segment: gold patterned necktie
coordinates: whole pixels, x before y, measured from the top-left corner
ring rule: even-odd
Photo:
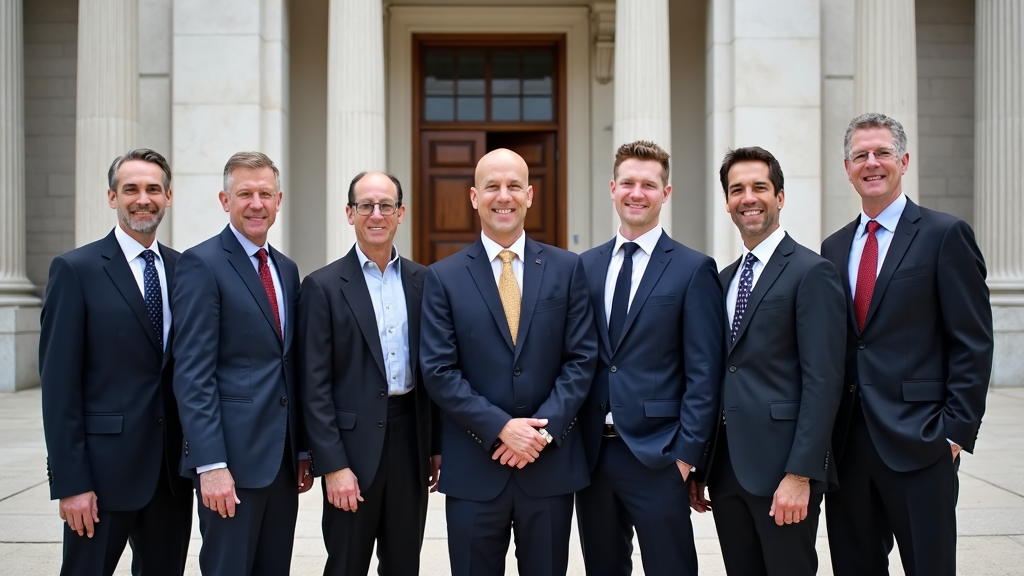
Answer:
[[[511,250],[502,250],[498,255],[502,262],[502,268],[498,284],[498,289],[511,335],[513,344],[516,343],[520,315],[521,301],[521,293],[516,279],[511,264],[516,255]]]

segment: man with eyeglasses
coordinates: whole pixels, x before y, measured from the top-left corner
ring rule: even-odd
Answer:
[[[392,241],[404,216],[401,185],[395,177],[377,172],[362,172],[350,184],[346,212],[349,223],[354,226],[357,242],[347,255],[305,277],[300,290],[297,333],[300,367],[300,382],[307,434],[314,459],[314,475],[320,476],[324,497],[322,528],[328,556],[324,575],[366,575],[376,541],[380,575],[410,575],[419,573],[419,554],[424,532],[428,492],[436,490],[440,461],[439,414],[422,386],[419,365],[420,314],[425,267],[400,256]]]
[[[833,262],[842,277],[848,305],[845,389],[834,428],[832,443],[838,467],[840,490],[826,494],[826,517],[834,572],[837,576],[886,574],[894,536],[906,574],[937,576],[956,574],[956,527],[957,475],[960,451],[972,452],[984,411],[993,355],[993,327],[984,260],[969,224],[953,216],[918,206],[903,194],[901,178],[908,168],[907,137],[899,122],[880,113],[867,113],[852,120],[845,135],[846,171],[863,204],[858,218],[823,241],[821,255]]]

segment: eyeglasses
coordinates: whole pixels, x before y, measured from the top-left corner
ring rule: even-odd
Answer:
[[[884,162],[896,159],[897,155],[894,149],[886,148],[880,148],[873,151],[864,151],[854,154],[851,158],[851,162],[854,164],[861,164],[867,162],[869,155],[873,154],[877,162]]]
[[[350,203],[347,205],[355,209],[356,213],[362,216],[368,216],[373,214],[375,207],[379,207],[380,212],[382,216],[389,216],[395,214],[399,206],[393,203],[387,202],[372,203],[370,202],[362,202],[358,203]]]

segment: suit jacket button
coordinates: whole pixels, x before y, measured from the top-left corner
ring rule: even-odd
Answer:
[[[514,376],[519,376],[521,373],[521,371],[519,367],[515,367],[513,372]]]
[[[162,426],[164,424],[164,420],[161,416],[161,418],[158,418],[157,423]]]
[[[603,412],[605,409],[605,404],[601,403],[603,404],[599,404],[599,409]]]
[[[385,424],[383,420],[379,421],[378,422],[378,426],[379,428],[383,428]]]
[[[614,373],[617,372],[617,367],[615,366],[611,366],[610,368],[610,372]]]
[[[284,397],[284,396],[280,398],[280,403],[285,406],[287,405],[288,401],[287,397]]]
[[[866,348],[866,344],[862,341],[861,341],[859,342],[858,343],[858,349],[862,350]]]
[[[855,391],[855,385],[851,384],[849,387],[849,392],[852,393]]]
[[[384,397],[386,396],[386,394],[385,390],[381,389],[379,392],[379,396]]]
[[[730,373],[734,373],[738,370],[737,366],[733,365],[730,365],[728,369]]]

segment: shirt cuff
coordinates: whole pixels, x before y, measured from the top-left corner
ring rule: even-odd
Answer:
[[[228,468],[226,462],[220,462],[202,466],[195,467],[197,474],[201,474],[211,470]]]

